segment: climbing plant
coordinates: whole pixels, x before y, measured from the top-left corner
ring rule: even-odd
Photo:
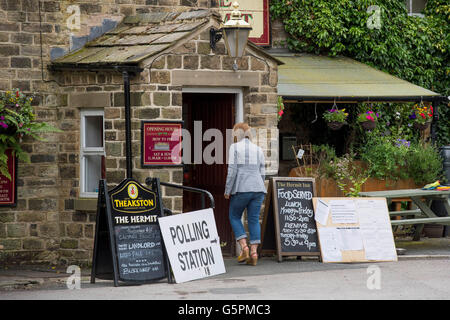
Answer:
[[[450,71],[448,50],[450,46],[450,6],[448,0],[428,0],[424,13],[425,17],[408,16],[405,1],[395,0],[271,0],[271,17],[282,21],[289,36],[285,43],[291,50],[310,53],[347,56],[408,81],[446,96],[450,96]],[[440,118],[438,130],[438,145],[450,145],[450,108],[445,104],[440,106]],[[372,24],[374,15],[379,17],[378,24]]]

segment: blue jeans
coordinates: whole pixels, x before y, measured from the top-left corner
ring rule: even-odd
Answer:
[[[230,200],[229,215],[230,223],[234,232],[237,241],[247,237],[242,221],[243,210],[247,208],[247,218],[250,237],[250,244],[257,244],[261,243],[261,230],[259,222],[260,211],[265,195],[263,192],[240,192],[231,196]]]

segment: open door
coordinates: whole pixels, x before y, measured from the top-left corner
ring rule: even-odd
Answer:
[[[232,129],[234,124],[235,112],[235,98],[234,94],[223,94],[183,93],[183,117],[185,128],[191,133],[191,150],[192,164],[185,164],[184,169],[184,176],[183,185],[204,189],[208,191],[213,195],[215,203],[215,208],[214,210],[216,223],[221,243],[227,243],[222,248],[223,255],[234,255],[234,251],[235,247],[234,238],[228,216],[229,204],[229,200],[224,200],[224,192],[227,173],[227,165],[226,154],[227,156],[226,129]],[[197,137],[194,137],[194,121],[201,121],[202,136],[209,129],[213,128],[219,130],[222,134],[223,155],[221,163],[206,164],[202,156],[202,164],[194,164],[194,141],[201,140]],[[201,209],[201,195],[190,192],[184,192],[183,197],[183,212]],[[215,141],[203,141],[202,137],[202,152],[210,144]],[[210,204],[206,201],[207,206]]]

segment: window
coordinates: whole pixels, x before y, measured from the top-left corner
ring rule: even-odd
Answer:
[[[409,15],[418,16],[424,17],[423,16],[423,11],[425,8],[427,1],[428,0],[406,0],[406,4],[407,10]]]
[[[81,115],[80,142],[81,140],[80,153],[80,196],[85,197],[97,197],[99,180],[105,178],[105,162],[104,139],[104,114],[103,110],[82,110]]]

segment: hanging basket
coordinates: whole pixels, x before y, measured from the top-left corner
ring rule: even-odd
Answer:
[[[422,131],[427,129],[430,125],[431,122],[429,121],[423,124],[415,122],[414,123],[414,128]]]
[[[361,126],[366,130],[373,130],[376,126],[376,122],[374,121],[368,120],[370,121],[367,121],[361,122]]]
[[[339,130],[345,123],[346,122],[332,121],[331,122],[327,122],[327,126],[332,130]]]

